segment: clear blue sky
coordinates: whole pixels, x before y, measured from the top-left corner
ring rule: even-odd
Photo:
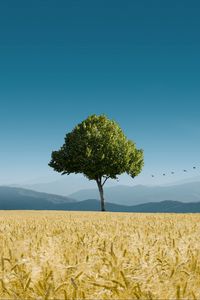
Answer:
[[[144,149],[145,167],[142,175],[145,183],[150,174],[192,167],[195,163],[200,167],[200,52],[200,1],[170,0],[166,1],[132,0],[125,1],[109,0],[94,1],[38,0],[31,1],[23,0],[0,0],[0,168],[0,183],[22,182],[34,178],[53,176],[53,171],[47,166],[52,150],[56,150],[62,145],[65,133],[69,132],[76,124],[91,114],[105,114],[119,123],[127,136],[135,141],[138,147]]]

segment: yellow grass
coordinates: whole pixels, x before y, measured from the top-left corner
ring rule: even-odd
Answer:
[[[200,299],[200,214],[140,214],[88,212],[6,211],[0,211],[0,299],[114,299]]]

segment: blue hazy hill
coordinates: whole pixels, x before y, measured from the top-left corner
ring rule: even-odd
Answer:
[[[75,202],[76,200],[67,197],[51,194],[36,192],[31,190],[20,188],[8,187],[4,186],[0,186],[0,210],[9,209],[53,209],[56,205],[60,204],[65,203]]]
[[[82,201],[76,201],[73,199],[56,195],[41,193],[36,192],[18,188],[4,187],[0,187],[0,210],[57,210],[80,211],[100,211],[100,201],[95,199],[90,199]],[[135,205],[125,205],[106,202],[106,210],[113,212],[148,212],[157,213],[161,212],[178,213],[200,213],[200,202],[185,203],[178,201],[165,200],[160,202],[152,202]]]
[[[105,187],[105,197],[107,201],[117,204],[124,205],[133,205],[145,203],[150,202],[157,202],[164,201],[168,199],[175,201],[186,202],[200,202],[200,182],[191,182],[187,183],[167,186],[146,186],[142,185],[130,186],[121,185],[110,187]],[[87,189],[81,190],[71,194],[68,196],[79,201],[91,198],[94,199],[98,199],[99,197],[97,189]]]

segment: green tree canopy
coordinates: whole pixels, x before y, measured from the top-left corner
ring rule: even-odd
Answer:
[[[99,189],[101,200],[101,209],[105,211],[103,192],[103,187],[108,178],[116,179],[118,174],[127,173],[133,178],[141,172],[144,163],[143,160],[143,150],[137,149],[134,142],[127,139],[122,130],[116,122],[107,118],[105,115],[92,115],[74,128],[70,133],[66,134],[65,142],[59,151],[53,151],[50,163],[49,164],[54,170],[62,174],[81,173],[90,180],[96,180]]]

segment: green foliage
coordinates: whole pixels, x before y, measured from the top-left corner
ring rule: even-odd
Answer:
[[[131,141],[127,139],[122,130],[116,122],[108,119],[105,115],[92,115],[74,128],[70,133],[66,134],[65,142],[59,151],[53,151],[50,163],[49,164],[54,170],[63,174],[78,173],[82,173],[90,180],[99,180],[101,181],[102,177],[116,179],[116,176],[126,172],[128,174],[133,178],[141,172],[143,165],[143,150],[139,149],[136,149],[135,144]]]

